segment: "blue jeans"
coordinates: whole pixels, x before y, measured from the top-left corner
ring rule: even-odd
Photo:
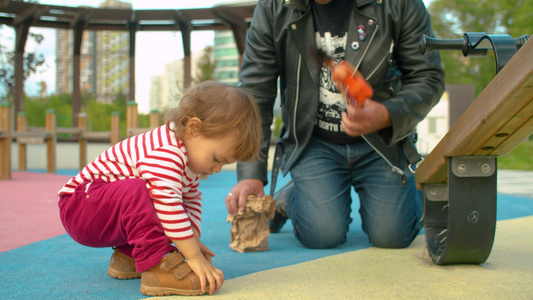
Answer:
[[[360,211],[363,231],[367,234],[371,243],[377,247],[390,248],[403,248],[409,246],[418,233],[421,227],[420,221],[423,209],[421,192],[416,189],[414,173],[405,168],[406,184],[402,185],[401,175],[391,171],[390,165],[369,145],[365,142],[347,145],[331,144],[313,136],[308,145],[291,171],[291,176],[295,185],[287,209],[297,237],[304,246],[311,248],[331,248],[344,243],[352,218],[350,217],[352,200],[350,195],[352,186],[358,194],[360,201]]]

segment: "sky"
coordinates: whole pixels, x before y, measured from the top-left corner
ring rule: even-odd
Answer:
[[[136,36],[136,79],[136,96],[139,112],[144,113],[149,113],[149,96],[151,77],[164,74],[164,64],[182,59],[183,55],[181,36],[179,32],[149,31],[151,32],[138,32]],[[33,75],[25,81],[25,91],[28,96],[38,96],[41,88],[39,83],[44,80],[47,84],[47,94],[54,94],[56,81],[55,74],[55,44],[56,38],[54,29],[31,27],[31,32],[43,34],[44,38],[43,42],[37,46],[32,39],[28,39],[25,50],[29,52],[35,52],[45,57],[45,64],[40,73]],[[235,0],[121,0],[131,3],[134,9],[173,9],[204,8],[227,3],[235,2]],[[214,33],[210,31],[193,31],[191,35],[191,52],[201,51],[207,46],[213,44]],[[46,4],[68,6],[88,6],[97,7],[104,0],[40,0],[39,4]],[[3,26],[0,32],[3,44],[12,47],[14,43],[14,33],[11,27]],[[432,0],[424,0],[427,6]]]
[[[182,59],[183,55],[181,36],[179,32],[152,31],[148,32],[138,32],[136,36],[136,99],[140,113],[149,113],[149,102],[150,80],[152,76],[164,74],[164,64]],[[26,52],[36,52],[45,56],[45,65],[40,73],[33,75],[25,81],[25,93],[29,96],[38,96],[41,88],[39,83],[44,80],[47,84],[47,94],[55,94],[55,45],[56,37],[54,29],[31,27],[31,32],[43,34],[44,38],[43,42],[37,46],[32,39],[28,39],[25,49]],[[179,9],[211,7],[215,5],[232,2],[232,0],[131,0],[121,0],[125,2],[130,2],[134,9]],[[214,32],[210,31],[193,31],[191,35],[191,52],[203,50],[207,45],[213,45]],[[104,0],[40,0],[38,4],[46,4],[68,6],[80,6],[84,5],[96,7]],[[13,47],[15,38],[13,28],[4,25],[0,31],[3,45]]]

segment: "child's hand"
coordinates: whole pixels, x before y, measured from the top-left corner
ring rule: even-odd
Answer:
[[[212,264],[212,257],[216,256],[215,255],[209,248],[202,243],[198,241],[200,249],[201,252],[207,261]]]
[[[205,259],[203,255],[198,255],[197,257],[187,258],[187,262],[189,266],[195,274],[199,277],[201,285],[201,289],[204,294],[206,291],[206,281],[209,285],[209,289],[208,293],[211,295],[216,291],[218,291],[222,285],[224,281],[224,276],[222,271],[216,268],[209,262]]]
[[[193,230],[195,236],[195,240],[197,243],[201,253],[202,253],[206,260],[210,263],[212,263],[212,257],[216,256],[215,255],[211,250],[200,241],[200,235],[196,229],[194,227]]]
[[[215,254],[199,241],[199,236],[195,231],[195,238],[180,240],[172,240],[178,249],[184,256],[188,265],[199,278],[201,285],[201,289],[204,294],[206,291],[206,285],[209,284],[209,294],[212,295],[214,291],[218,291],[222,285],[224,280],[224,276],[222,271],[214,267],[210,262],[211,258]]]

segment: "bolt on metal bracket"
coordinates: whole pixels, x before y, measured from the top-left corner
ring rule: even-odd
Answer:
[[[425,198],[430,201],[447,201],[449,200],[449,196],[448,187],[447,183],[437,183],[433,184],[425,184],[424,187]]]
[[[496,170],[496,156],[462,156],[458,157],[451,157],[452,167],[452,171],[455,176],[460,177],[489,177],[493,175]]]

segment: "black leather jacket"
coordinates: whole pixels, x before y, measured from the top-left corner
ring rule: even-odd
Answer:
[[[410,152],[413,133],[417,125],[438,102],[444,90],[444,73],[437,51],[423,56],[419,50],[419,41],[423,34],[433,36],[429,15],[421,0],[354,0],[353,10],[350,19],[345,58],[358,68],[372,86],[374,91],[373,100],[383,103],[389,111],[393,126],[365,136],[366,140],[388,161],[392,170],[401,174],[407,165],[415,160]],[[262,157],[267,157],[270,142],[273,107],[278,90],[277,82],[279,76],[283,124],[279,140],[283,154],[281,169],[284,175],[289,171],[307,144],[312,133],[318,105],[319,89],[318,81],[321,63],[313,53],[317,51],[311,6],[311,0],[260,0],[256,7],[251,26],[247,34],[239,85],[249,90],[255,97],[260,110],[264,137],[261,148]],[[267,183],[267,159],[237,165],[238,179],[259,179]],[[367,38],[357,46],[351,42],[358,41],[357,26],[365,25]]]

